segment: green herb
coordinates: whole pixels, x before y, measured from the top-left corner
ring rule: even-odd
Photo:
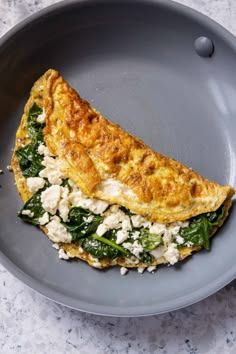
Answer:
[[[217,210],[217,211],[200,215],[191,219],[189,226],[180,230],[180,235],[184,238],[184,242],[183,246],[190,242],[194,245],[201,246],[205,248],[205,249],[209,249],[210,245],[210,241],[209,240],[210,234],[214,226],[217,226],[222,218],[224,213],[224,211],[223,207],[222,207]]]
[[[70,232],[71,233],[73,242],[74,241],[76,241],[81,238],[86,237],[93,233],[97,230],[98,225],[102,222],[102,217],[94,214],[89,211],[84,209],[80,207],[75,207],[71,209],[70,210],[68,217],[68,222],[64,223],[69,233]],[[93,216],[93,218],[91,222],[87,222],[86,220],[89,216]]]
[[[36,143],[43,142],[43,132],[42,130],[45,124],[37,122],[37,118],[43,111],[35,102],[31,108],[30,108],[28,117],[27,124],[28,131],[33,143]]]
[[[162,243],[162,238],[160,235],[152,233],[149,232],[149,230],[144,228],[144,229],[141,230],[140,239],[140,241],[145,251],[151,251],[153,250]]]
[[[127,255],[128,253],[128,251],[121,246],[110,240],[104,237],[100,236],[96,235],[98,234],[93,234],[91,237],[94,239],[99,241],[105,244],[110,246],[115,249],[121,253],[123,253],[123,255]]]
[[[141,255],[140,253],[139,260],[144,263],[149,264],[153,261],[153,256],[149,253],[147,252],[143,252]]]
[[[33,144],[29,144],[25,146],[20,148],[16,151],[16,155],[23,175],[26,177],[34,177],[38,175],[39,173],[43,168],[42,163],[43,157],[39,154],[38,153],[37,148],[38,147]]]
[[[43,130],[44,124],[38,123],[36,118],[42,113],[42,109],[34,103],[30,110],[29,109],[29,114],[27,124],[28,130],[31,140],[31,142],[25,146],[20,148],[16,152],[16,156],[17,156],[22,173],[26,177],[36,177],[43,168],[42,163],[43,158],[38,152],[38,147],[43,141]]]
[[[39,218],[42,217],[45,212],[45,211],[42,206],[41,201],[41,191],[39,191],[36,193],[25,203],[23,207],[18,214],[19,217],[23,220],[34,225],[39,225]],[[25,215],[21,212],[28,210],[33,213],[33,216],[31,217],[27,215]]]
[[[94,234],[90,236],[79,240],[79,243],[84,250],[89,253],[95,257],[99,259],[106,258],[112,259],[123,256],[127,254],[125,249],[122,247],[109,240],[104,237],[101,237],[95,234]]]

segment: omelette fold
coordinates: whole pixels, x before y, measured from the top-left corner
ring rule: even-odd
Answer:
[[[138,268],[141,273],[146,268],[151,271],[159,264],[174,264],[202,248],[209,249],[211,237],[224,222],[231,206],[234,190],[230,185],[222,186],[215,182],[207,180],[191,169],[172,159],[154,151],[140,140],[107,119],[80,96],[62,77],[57,71],[50,69],[35,82],[24,110],[20,125],[17,131],[15,147],[11,163],[14,173],[17,187],[24,204],[18,215],[24,220],[41,228],[58,250],[60,259],[81,258],[93,267],[102,268],[117,265],[121,266],[121,273],[125,274],[127,268]]]

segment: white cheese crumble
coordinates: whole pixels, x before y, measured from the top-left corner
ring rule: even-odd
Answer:
[[[32,194],[36,193],[39,189],[43,188],[45,184],[45,180],[43,178],[39,177],[28,177],[26,180],[27,186],[29,190]]]
[[[40,225],[44,225],[48,223],[49,221],[49,216],[48,212],[46,212],[42,215],[43,216],[38,219]]]
[[[64,175],[64,174],[62,170],[63,168],[63,164],[59,159],[53,158],[49,156],[44,156],[44,158],[42,162],[42,164],[45,168],[39,172],[39,176],[43,178],[47,178],[49,182],[53,185],[60,185],[62,182]]]
[[[158,246],[158,247],[150,252],[150,253],[154,258],[158,259],[160,258],[164,255],[165,251],[165,247],[163,246]]]
[[[83,217],[83,221],[87,223],[91,223],[93,221],[94,217],[95,216],[91,215],[87,217]]]
[[[60,199],[61,197],[61,187],[58,185],[53,185],[45,189],[41,194],[41,201],[43,209],[51,214],[55,214],[58,208]]]
[[[44,111],[39,115],[37,116],[36,121],[41,124],[45,122],[46,116],[45,112]]]
[[[132,229],[129,216],[125,214],[122,210],[119,209],[119,206],[115,205],[111,207],[110,207],[108,211],[104,214],[106,215],[103,221],[103,223],[98,226],[97,232],[99,236],[101,236],[107,232],[109,230],[116,229],[116,230],[121,228],[123,232],[124,233],[119,233],[118,240],[124,238],[124,240],[128,238],[128,231]],[[119,242],[120,243],[124,241]]]
[[[140,231],[135,231],[131,234],[131,238],[135,240],[139,239],[140,235]]]
[[[67,231],[66,227],[60,222],[60,218],[57,216],[53,216],[51,220],[46,226],[48,233],[48,237],[54,242],[58,242],[71,243],[72,239],[72,238],[71,234]]]
[[[139,215],[132,215],[131,218],[132,223],[135,228],[139,228],[143,226],[143,225],[146,221],[146,220],[143,216]]]
[[[184,238],[182,236],[178,235],[176,237],[176,242],[181,245],[182,244],[184,243]]]
[[[50,152],[47,146],[42,143],[38,146],[38,152],[40,155],[49,156],[53,156]]]
[[[156,270],[156,266],[149,266],[147,269],[148,272],[152,273]]]
[[[0,170],[0,174],[3,174],[3,170],[1,168]]]
[[[129,234],[127,230],[118,230],[116,234],[117,240],[116,238],[116,243],[119,244],[123,243],[123,242],[129,238]]]
[[[178,263],[179,257],[179,252],[177,248],[177,245],[173,243],[170,243],[167,249],[164,254],[164,256],[168,262],[172,265],[176,263],[177,261]]]
[[[108,230],[106,226],[102,223],[98,226],[98,227],[96,231],[97,235],[99,236],[103,236]]]
[[[30,210],[26,209],[28,210],[23,210],[22,213],[22,215],[27,215],[25,216],[33,217],[34,215],[34,213]]]
[[[141,244],[139,244],[137,240],[135,241],[133,242],[135,243],[128,243],[130,242],[123,243],[123,247],[127,249],[134,255],[135,255],[135,257],[139,258],[141,253],[143,252],[143,248]]]
[[[54,248],[58,250],[59,250],[60,247],[59,246],[57,243],[53,243],[52,246]]]
[[[104,196],[104,194],[105,194],[110,197],[116,197],[120,195],[126,196],[130,198],[137,199],[137,198],[136,194],[132,191],[132,189],[128,187],[121,182],[117,180],[111,179],[113,178],[108,178],[100,183],[97,188],[97,190],[102,192]]]
[[[121,267],[120,269],[120,273],[122,276],[127,274],[128,273],[128,269],[125,267]]]
[[[138,267],[137,272],[138,270],[138,273],[142,274],[145,270],[145,268],[143,267]]]
[[[160,235],[164,234],[167,229],[166,225],[165,224],[153,223],[149,228],[150,233],[160,234]]]
[[[60,200],[58,208],[60,216],[64,222],[68,221],[68,216],[70,208],[69,201],[69,189],[66,187],[60,187],[61,189],[61,200]]]
[[[7,170],[11,172],[12,170],[13,172],[13,170],[11,165],[8,165],[7,168]]]
[[[60,248],[58,252],[59,258],[61,259],[68,260],[69,258],[69,257],[66,252],[62,249]]]
[[[72,205],[73,206],[77,207],[81,207],[85,209],[87,209],[91,211],[95,214],[101,214],[107,209],[108,205],[108,203],[104,201],[96,199],[89,198],[84,195],[78,188],[75,188],[70,194],[69,198]]]

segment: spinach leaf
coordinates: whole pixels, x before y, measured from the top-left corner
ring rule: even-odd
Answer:
[[[140,253],[139,260],[144,263],[149,264],[153,261],[153,256],[149,253],[144,251],[141,255]]]
[[[152,233],[149,232],[149,230],[144,228],[144,229],[141,230],[140,239],[140,241],[145,251],[151,251],[155,249],[156,247],[162,243],[162,237],[159,235]]]
[[[205,249],[209,249],[210,245],[209,237],[212,230],[214,226],[217,226],[222,218],[224,213],[224,208],[222,205],[217,211],[200,215],[195,217],[191,219],[189,226],[180,230],[180,234],[184,239],[184,244],[182,245],[186,245],[189,241],[190,242],[194,245],[201,246],[205,248]]]
[[[80,207],[73,207],[70,211],[68,217],[68,222],[64,223],[69,233],[70,232],[71,233],[73,242],[74,241],[78,241],[77,240],[83,237],[85,237],[93,233],[97,230],[98,225],[101,223],[103,218],[101,216],[93,214],[93,213]],[[93,218],[91,222],[86,221],[91,215]]]
[[[39,173],[43,168],[42,162],[43,158],[40,154],[38,154],[37,148],[38,147],[33,144],[29,144],[25,146],[20,148],[16,151],[16,155],[23,175],[26,177],[34,177],[38,175]]]
[[[37,117],[42,113],[42,109],[35,104],[30,108],[29,113],[27,124],[28,130],[31,140],[31,142],[25,146],[20,148],[16,151],[16,155],[18,159],[20,167],[22,172],[25,177],[36,177],[43,168],[42,163],[43,158],[38,152],[38,148],[39,144],[43,142],[43,130],[44,124],[37,122]]]
[[[104,237],[101,237],[95,234],[94,234],[90,236],[79,240],[79,243],[83,249],[95,257],[99,259],[106,258],[113,259],[115,258],[124,256],[128,254],[128,253],[124,248],[109,240]]]
[[[42,206],[41,201],[41,191],[39,191],[33,195],[24,205],[23,207],[18,214],[19,217],[23,220],[34,225],[39,225],[39,218],[42,217],[45,212],[45,211]],[[31,218],[29,215],[25,215],[21,212],[28,210],[33,213],[33,216]]]
[[[43,142],[43,132],[42,130],[44,126],[44,123],[41,123],[37,122],[37,118],[43,111],[35,102],[31,108],[30,108],[27,122],[27,126],[29,134],[34,144],[35,143]]]

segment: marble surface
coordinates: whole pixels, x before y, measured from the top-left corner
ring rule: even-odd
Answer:
[[[203,301],[188,308],[171,313],[147,318],[120,319],[95,316],[74,311],[49,301],[28,288],[0,266],[0,353],[6,354],[11,353],[38,354],[66,353],[93,354],[127,353],[131,354],[148,353],[173,354],[185,353],[194,354],[236,354],[236,280],[214,295]],[[56,2],[55,0],[0,0],[0,35],[5,32],[15,24],[30,14]],[[236,35],[236,0],[180,0],[183,4],[188,5],[210,16]]]

